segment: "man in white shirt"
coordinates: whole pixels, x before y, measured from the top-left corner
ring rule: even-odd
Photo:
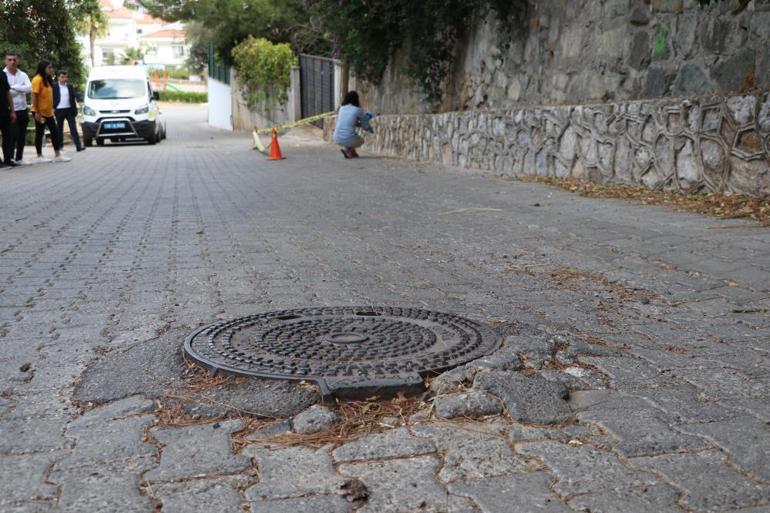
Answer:
[[[10,91],[16,116],[16,120],[12,127],[11,134],[12,144],[11,148],[15,148],[15,157],[14,161],[19,164],[23,163],[23,156],[27,127],[29,120],[29,112],[27,102],[27,94],[31,93],[31,83],[27,74],[18,68],[19,56],[10,50],[5,53],[5,67],[3,70],[8,80],[10,87]]]
[[[75,145],[78,152],[86,150],[81,143],[77,129],[76,114],[77,116],[77,105],[73,87],[68,81],[68,72],[62,69],[58,74],[58,81],[54,84],[53,95],[56,123],[58,129],[59,147],[62,148],[64,144],[63,135],[64,121],[68,121],[72,141]]]

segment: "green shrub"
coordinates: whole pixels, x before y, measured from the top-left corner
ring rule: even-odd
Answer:
[[[159,91],[160,101],[169,102],[198,103],[207,103],[207,93],[203,92],[170,91]]]
[[[267,100],[269,104],[279,105],[287,102],[290,85],[290,77],[291,67],[298,62],[288,43],[274,44],[263,38],[256,39],[250,36],[232,49],[232,55],[243,94],[250,108],[254,108],[261,102]]]
[[[179,80],[188,80],[190,76],[190,71],[188,67],[184,66],[179,66],[169,70],[168,73],[169,78]]]

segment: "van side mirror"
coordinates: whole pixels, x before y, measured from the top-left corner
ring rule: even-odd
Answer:
[[[159,102],[160,98],[159,92],[155,91],[153,91],[152,95],[152,99]]]

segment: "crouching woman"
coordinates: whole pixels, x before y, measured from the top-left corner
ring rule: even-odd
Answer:
[[[372,132],[369,122],[371,115],[367,114],[360,106],[359,97],[357,91],[350,91],[345,96],[342,105],[339,110],[337,116],[335,129],[333,135],[333,141],[342,147],[341,150],[345,158],[355,158],[359,156],[355,149],[361,146],[364,142],[364,138],[358,134],[357,129],[359,127]]]

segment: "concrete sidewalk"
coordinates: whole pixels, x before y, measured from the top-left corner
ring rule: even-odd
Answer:
[[[581,198],[552,188],[366,155],[345,161],[336,147],[290,135],[280,141],[286,160],[271,163],[251,149],[250,135],[218,132],[204,126],[205,113],[192,107],[168,109],[169,139],[158,146],[110,145],[74,155],[72,162],[0,170],[0,480],[1,512],[165,511],[384,512],[770,512],[770,231],[742,222],[717,220],[619,201]],[[335,440],[319,447],[315,438],[284,434],[292,423],[271,422],[266,433],[254,419],[291,419],[318,401],[317,391],[305,385],[260,380],[214,381],[189,368],[181,357],[181,342],[193,329],[215,321],[274,310],[328,305],[392,305],[450,312],[493,325],[506,340],[498,354],[436,377],[423,403],[401,417],[382,418],[376,431],[362,438]]]

